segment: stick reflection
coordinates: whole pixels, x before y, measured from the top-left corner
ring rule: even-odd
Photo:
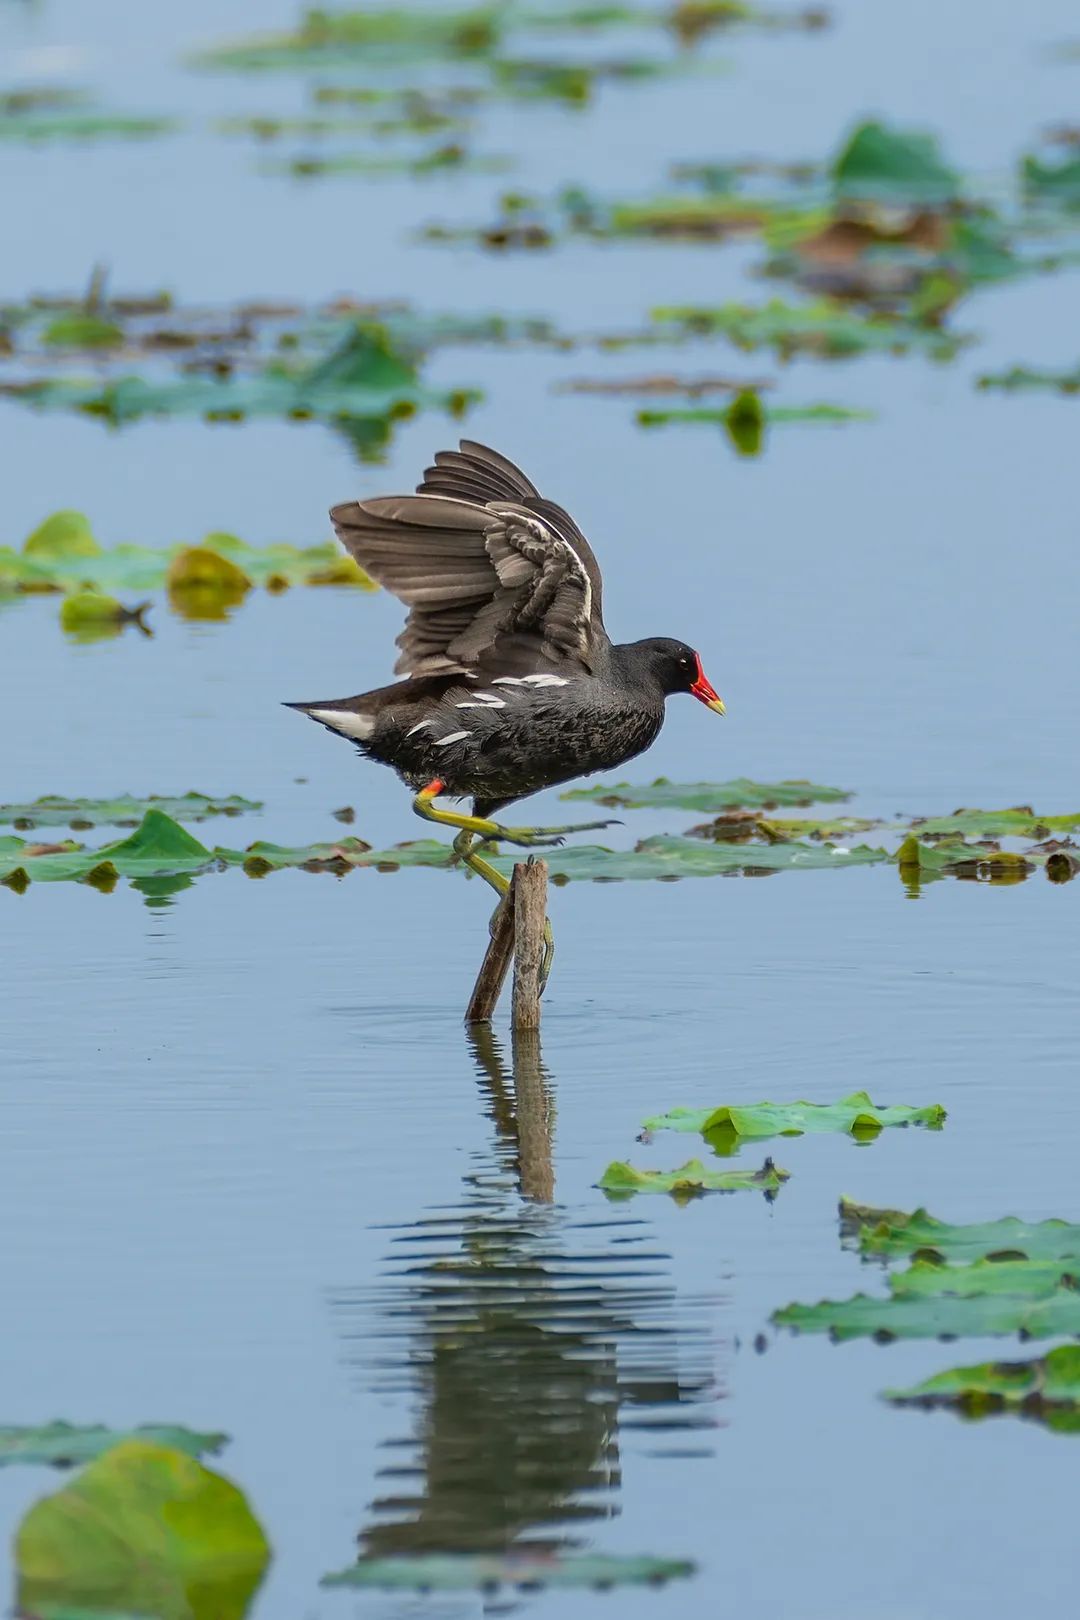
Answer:
[[[600,1205],[576,1213],[554,1205],[554,1105],[537,1035],[516,1038],[509,1078],[498,1042],[486,1028],[470,1038],[494,1139],[481,1164],[465,1177],[460,1205],[428,1214],[394,1234],[390,1272],[374,1299],[344,1294],[333,1301],[344,1335],[374,1343],[376,1388],[383,1395],[410,1395],[417,1414],[413,1434],[391,1443],[379,1475],[380,1491],[360,1536],[361,1562],[439,1553],[560,1555],[587,1546],[586,1526],[618,1514],[621,1479],[620,1435],[639,1427],[648,1446],[677,1429],[681,1457],[710,1446],[717,1390],[707,1312],[713,1301],[677,1301],[668,1273],[670,1256],[658,1250],[644,1220]]]

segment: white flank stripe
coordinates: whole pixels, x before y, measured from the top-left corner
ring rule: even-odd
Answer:
[[[471,735],[471,732],[464,730],[460,730],[435,741],[435,746],[439,747],[443,747],[463,739]]]
[[[420,730],[429,726],[432,723],[428,721],[421,721],[409,729],[406,734],[406,738],[411,736]]]
[[[307,711],[312,717],[341,734],[356,740],[366,740],[372,735],[374,728],[374,719],[370,716],[346,710],[322,709],[313,708]]]
[[[456,707],[460,709],[500,709],[506,706],[504,700],[498,699],[493,700],[489,698],[484,701],[470,701],[457,703]]]
[[[551,687],[561,687],[568,684],[567,680],[550,673],[538,673],[523,678],[526,683],[536,686]]]
[[[524,684],[525,678],[506,676],[494,678],[492,685],[503,684],[508,684],[519,685]]]

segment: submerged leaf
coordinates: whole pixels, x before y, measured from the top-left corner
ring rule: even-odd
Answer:
[[[685,1132],[700,1132],[719,1152],[735,1152],[742,1142],[783,1135],[830,1132],[847,1133],[862,1141],[873,1140],[884,1128],[917,1125],[940,1130],[947,1116],[943,1106],[875,1105],[866,1092],[855,1092],[832,1105],[801,1101],[785,1104],[763,1103],[705,1108],[678,1107],[644,1121],[644,1132],[669,1129]]]
[[[100,1456],[62,1490],[35,1503],[23,1520],[16,1535],[17,1604],[21,1613],[88,1610],[152,1616],[157,1620],[241,1620],[264,1574],[271,1550],[240,1489],[179,1450],[141,1440],[126,1440]]]
[[[732,1192],[743,1190],[761,1191],[768,1197],[774,1196],[790,1173],[776,1166],[771,1159],[767,1159],[759,1171],[719,1170],[705,1166],[700,1160],[692,1159],[678,1169],[667,1172],[637,1169],[625,1162],[614,1162],[609,1165],[597,1185],[611,1196],[628,1196],[638,1192],[667,1193],[679,1198],[690,1198],[707,1191]]]
[[[560,796],[565,799],[587,800],[607,805],[635,808],[671,807],[702,811],[715,811],[733,807],[771,809],[780,806],[795,806],[821,802],[841,802],[851,797],[850,791],[797,779],[768,784],[739,779],[724,783],[677,784],[662,777],[649,784],[598,784],[585,788],[571,789]]]
[[[80,1426],[58,1421],[36,1427],[22,1426],[0,1427],[0,1465],[29,1464],[75,1467],[90,1461],[121,1443],[131,1439],[171,1448],[192,1457],[217,1454],[229,1440],[223,1433],[203,1433],[172,1425],[144,1425],[132,1430],[112,1429],[103,1425]]]

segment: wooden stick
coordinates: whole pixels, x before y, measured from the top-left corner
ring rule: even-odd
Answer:
[[[499,911],[479,973],[466,1011],[465,1020],[467,1024],[489,1023],[493,1016],[513,956],[515,936],[514,883],[512,879],[511,888]]]
[[[513,890],[515,947],[515,965],[512,1002],[512,1028],[516,1031],[538,1029],[540,1024],[540,976],[544,952],[544,928],[546,917],[548,867],[544,860],[515,865]]]

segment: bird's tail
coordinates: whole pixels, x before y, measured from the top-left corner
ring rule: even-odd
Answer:
[[[383,694],[374,692],[351,697],[312,702],[288,702],[285,706],[307,715],[330,730],[360,744],[368,742],[374,732],[378,700]]]

